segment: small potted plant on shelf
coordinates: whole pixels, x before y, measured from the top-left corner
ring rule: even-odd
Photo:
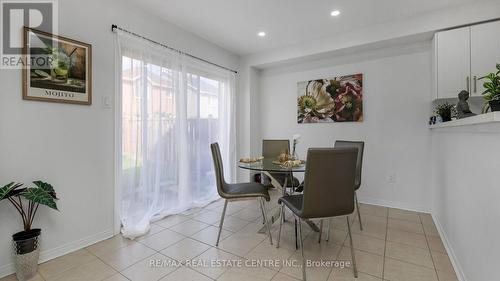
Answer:
[[[492,112],[493,111],[500,111],[500,64],[496,64],[497,72],[495,73],[491,73],[485,76],[480,78],[480,80],[489,80],[482,85],[486,90],[482,94],[485,101],[485,105],[483,109],[483,113],[486,113],[490,108]]]
[[[450,104],[447,102],[445,102],[445,103],[437,105],[435,111],[441,118],[443,122],[451,121],[451,119],[456,113],[456,109],[455,105]]]
[[[38,268],[39,254],[39,238],[41,233],[41,229],[32,229],[33,222],[40,205],[44,205],[58,211],[56,203],[57,197],[52,185],[41,181],[32,182],[36,187],[26,187],[21,183],[10,183],[0,188],[0,201],[7,200],[14,206],[21,217],[23,224],[24,230],[12,235],[15,259],[16,273],[18,280],[28,280],[36,274]]]

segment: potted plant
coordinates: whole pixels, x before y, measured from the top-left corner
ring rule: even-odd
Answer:
[[[447,102],[445,102],[445,103],[437,105],[435,111],[439,116],[441,116],[443,122],[451,121],[452,116],[455,115],[456,111],[455,105],[450,104]]]
[[[483,84],[483,86],[486,90],[482,94],[485,100],[485,106],[483,109],[483,113],[487,112],[489,108],[492,111],[500,111],[500,64],[496,64],[497,72],[495,73],[491,73],[485,76],[480,78],[481,81],[485,79],[489,81]]]
[[[16,209],[20,215],[23,223],[24,230],[12,235],[13,240],[17,280],[27,280],[35,275],[38,269],[39,251],[39,238],[41,233],[41,229],[32,229],[33,222],[40,205],[44,205],[58,211],[56,203],[57,197],[52,185],[41,181],[32,182],[36,187],[26,187],[21,183],[10,183],[0,188],[0,200],[8,200]]]

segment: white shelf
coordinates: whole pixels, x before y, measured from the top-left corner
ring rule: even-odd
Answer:
[[[433,125],[430,126],[430,129],[435,129],[453,127],[466,126],[486,124],[491,123],[500,122],[500,112],[491,112],[489,113],[483,114],[470,117],[462,119],[454,120]]]

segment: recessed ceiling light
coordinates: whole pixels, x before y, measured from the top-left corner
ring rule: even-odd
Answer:
[[[266,33],[262,31],[260,33],[259,31],[257,35],[260,37],[265,37],[266,35]]]
[[[333,17],[339,16],[341,12],[338,10],[334,10],[331,12],[331,16],[335,16]]]

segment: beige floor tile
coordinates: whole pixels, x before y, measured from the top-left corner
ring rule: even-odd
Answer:
[[[396,260],[390,258],[386,258],[385,261],[384,280],[393,281],[399,281],[403,280],[406,281],[438,281],[435,270],[420,266]]]
[[[194,208],[192,208],[181,213],[181,215],[187,216],[191,216],[195,215],[195,214],[207,209],[196,207]]]
[[[416,223],[408,221],[393,219],[389,219],[388,222],[388,227],[394,229],[402,230],[403,231],[415,233],[424,234],[424,231],[421,223]]]
[[[194,239],[210,245],[215,246],[218,234],[219,228],[214,226],[210,226],[206,228],[190,236],[190,237]],[[233,234],[233,233],[227,230],[223,229],[221,233],[220,241],[221,241]]]
[[[224,250],[230,253],[240,256],[244,256],[264,240],[267,237],[257,234],[255,231],[253,235],[239,234],[236,233],[230,236],[219,243],[219,248]]]
[[[117,272],[103,262],[99,260],[95,260],[85,264],[68,270],[62,273],[53,279],[49,280],[62,281],[99,281],[115,275]]]
[[[211,248],[200,255],[196,259],[206,264],[208,266],[199,266],[191,268],[213,279],[216,279],[220,276],[227,270],[231,267],[227,264],[214,264],[214,262],[219,261],[234,261],[241,260],[241,258],[232,254],[216,248]]]
[[[381,256],[369,253],[363,251],[355,250],[355,255],[357,267],[359,272],[361,272],[381,278],[382,278],[383,266],[384,260],[383,256]],[[338,259],[346,261],[347,260],[351,261],[351,252],[350,248],[344,247],[340,253]]]
[[[431,236],[427,236],[427,240],[431,251],[443,253],[447,253],[443,243],[440,237]]]
[[[250,260],[276,260],[281,262],[273,265],[269,265],[272,269],[277,270],[281,267],[281,263],[283,262],[293,255],[295,251],[283,247],[277,248],[269,244],[268,240],[264,240],[256,247],[247,254],[244,257]]]
[[[387,225],[388,219],[387,217],[377,216],[366,214],[364,215],[363,215],[361,219],[363,223],[367,223],[373,225],[386,227]],[[359,219],[355,213],[352,217],[354,219],[353,224],[359,224]]]
[[[352,236],[353,240],[353,245],[355,249],[361,250],[375,254],[383,256],[384,255],[385,245],[385,240],[383,240],[364,235],[358,234],[354,234],[353,232]],[[349,237],[347,237],[344,242],[344,246],[349,247],[350,247],[350,241]]]
[[[418,212],[409,211],[405,210],[390,208],[389,207],[388,217],[394,219],[404,220],[419,223],[421,223],[420,219],[419,214]]]
[[[161,281],[211,281],[212,279],[192,269],[185,267],[181,267],[175,271],[174,272],[169,274],[165,277],[160,280]]]
[[[166,229],[142,240],[139,242],[157,251],[160,251],[181,240],[184,239],[184,236],[176,232],[172,231],[168,229]]]
[[[272,281],[296,281],[301,279],[297,279],[290,276],[282,273],[278,273],[273,277]]]
[[[82,249],[77,251],[57,258],[44,263],[40,265],[38,270],[41,276],[45,279],[52,279],[58,275],[70,269],[95,260],[98,258],[85,249]]]
[[[436,270],[440,271],[445,272],[453,273],[454,271],[453,266],[447,254],[445,254],[437,252],[431,252],[434,263]]]
[[[260,209],[260,208],[256,210],[255,209],[251,209],[245,208],[231,215],[233,217],[234,217],[251,222],[255,221],[256,219],[260,219],[261,223],[262,221],[262,212]],[[257,201],[256,204],[258,204]]]
[[[351,229],[353,233],[355,233],[373,237],[385,240],[387,231],[387,227],[386,224],[380,222],[385,219],[382,218],[376,222],[369,220],[364,221],[362,216],[363,230],[361,230],[356,218],[351,224]],[[340,221],[337,220],[333,227],[347,231],[347,224],[345,218]]]
[[[169,228],[174,226],[185,221],[189,220],[189,217],[182,215],[170,215],[159,221],[158,221],[154,223],[165,228]]]
[[[280,273],[288,275],[299,280],[302,280],[302,259],[299,251],[290,257],[290,261],[294,264],[286,264],[280,269]],[[326,281],[328,277],[331,270],[331,267],[313,266],[307,266],[306,269],[306,274],[307,280],[317,280]],[[319,261],[315,259],[311,259],[311,257],[306,255],[306,260]]]
[[[174,231],[182,234],[186,236],[189,236],[194,234],[209,226],[209,225],[198,221],[192,220],[188,220],[184,222],[183,222],[172,227],[170,229]]]
[[[419,214],[422,224],[434,224],[434,221],[431,214],[427,213],[421,213]]]
[[[156,281],[177,269],[177,267],[168,263],[172,260],[164,255],[156,254],[138,262],[124,270],[121,273],[131,281]]]
[[[358,272],[358,278],[354,277],[353,269],[351,268],[334,268],[330,274],[328,281],[382,281],[382,279],[360,272]]]
[[[202,211],[190,216],[191,219],[208,224],[212,224],[217,222],[220,220],[221,216],[222,213],[210,210],[205,210],[203,211]]]
[[[428,248],[427,242],[425,236],[425,235],[415,233],[407,232],[389,228],[388,230],[387,237],[387,241],[395,242],[404,244],[421,248],[426,249]]]
[[[141,241],[149,237],[162,231],[166,229],[166,228],[163,227],[156,224],[151,224],[151,227],[149,231],[144,235],[137,238],[136,241]]]
[[[267,281],[272,279],[277,273],[276,271],[262,267],[235,267],[228,270],[220,276],[217,280],[220,281],[236,281],[234,280],[243,281],[253,281],[257,280],[262,281]]]
[[[131,281],[122,275],[118,273],[119,274],[116,274],[110,277],[103,280],[104,281]]]
[[[230,216],[225,215],[227,216],[224,219],[223,225],[223,229],[230,230],[228,231],[236,232],[240,230],[244,227],[249,224],[249,222],[244,220],[243,220]],[[216,221],[218,222],[211,224],[218,227],[220,221]]]
[[[183,263],[187,260],[193,259],[194,258],[209,249],[211,247],[208,245],[189,238],[186,238],[176,243],[161,251],[161,253],[167,256],[175,259]]]
[[[1,278],[0,277],[0,281],[18,281],[18,280],[15,274],[14,274]],[[44,280],[41,275],[37,273],[37,274],[28,280],[25,281],[44,281]]]
[[[130,246],[118,249],[119,250],[106,254],[101,257],[102,261],[119,271],[123,270],[131,265],[152,255],[156,252],[155,251],[139,243],[137,243]]]
[[[433,270],[434,266],[432,260],[431,255],[429,250],[403,244],[391,242],[387,242],[385,256],[388,257],[399,260],[427,267]]]
[[[386,207],[374,205],[372,205],[360,203],[360,208],[362,219],[363,221],[363,217],[366,215],[378,216],[383,217],[387,217],[388,213],[388,208]]]
[[[440,237],[439,233],[435,225],[433,224],[424,224],[423,227],[426,235],[429,236]]]
[[[138,242],[125,238],[119,234],[113,237],[103,241],[99,242],[88,247],[87,248],[91,253],[99,257],[106,254],[124,247],[129,246]]]
[[[455,272],[448,272],[437,270],[437,274],[439,279],[439,281],[458,281],[457,274],[456,276]]]

